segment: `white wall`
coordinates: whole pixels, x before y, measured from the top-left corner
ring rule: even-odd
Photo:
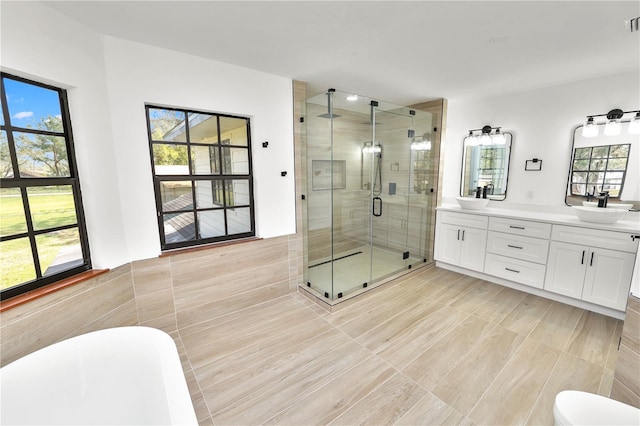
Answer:
[[[113,142],[118,160],[117,164],[126,238],[132,260],[156,256],[160,250],[144,108],[145,103],[189,108],[251,117],[254,188],[257,235],[264,238],[295,233],[295,214],[292,81],[288,79],[177,52],[105,36],[104,47],[112,124]],[[262,148],[262,141],[269,141],[269,148]],[[280,171],[288,171],[287,177],[281,177]]]
[[[144,107],[145,102],[251,116],[257,235],[264,238],[295,233],[295,214],[292,83],[289,79],[171,51],[102,36],[38,2],[2,2],[2,70],[68,89],[72,124],[94,268],[111,268],[130,261],[157,256],[160,252]],[[260,143],[269,140],[269,148],[263,149]],[[287,177],[280,177],[280,171],[288,171]]]
[[[69,104],[72,126],[91,252],[94,267],[100,268],[117,266],[128,261],[128,251],[126,247],[120,196],[117,186],[116,159],[112,140],[101,38],[93,31],[36,2],[3,2],[1,17],[1,48],[2,70],[21,76],[48,83],[68,90]]]
[[[588,114],[603,114],[614,108],[626,110],[636,110],[640,108],[640,81],[638,69],[627,72],[506,96],[470,101],[450,100],[448,110],[443,186],[443,197],[446,201],[459,195],[462,148],[463,139],[470,129],[478,129],[485,125],[501,126],[502,130],[513,133],[513,143],[506,204],[515,203],[535,204],[543,206],[563,206],[570,161],[573,132],[576,127],[584,122]],[[524,171],[525,160],[535,158],[544,160],[541,172]]]

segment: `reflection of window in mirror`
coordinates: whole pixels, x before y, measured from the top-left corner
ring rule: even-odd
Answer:
[[[579,148],[574,148],[573,163],[571,179],[570,195],[595,195],[599,192],[608,191],[610,198],[619,198],[623,190],[630,148],[630,143]]]
[[[506,139],[504,144],[491,144],[481,145],[471,142],[465,137],[463,157],[462,179],[461,184],[461,196],[467,197],[471,197],[475,196],[478,186],[482,188],[487,187],[487,197],[496,200],[504,200],[506,196],[508,177],[511,141],[511,134],[504,133]]]

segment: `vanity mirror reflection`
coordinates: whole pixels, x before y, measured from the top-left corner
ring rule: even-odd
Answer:
[[[629,130],[630,122],[620,122],[617,130],[613,132],[605,130],[606,124],[597,124],[590,122],[585,132],[584,125],[579,126],[574,130],[572,151],[565,201],[568,206],[598,206],[598,201],[607,195],[607,207],[615,207],[633,210],[640,210],[640,134],[634,133],[634,129]]]
[[[460,192],[461,197],[475,197],[479,194],[493,200],[504,200],[506,197],[511,147],[512,141],[512,134],[507,132],[501,133],[500,128],[485,126],[481,129],[470,130],[469,135],[465,137],[463,145],[462,174]]]

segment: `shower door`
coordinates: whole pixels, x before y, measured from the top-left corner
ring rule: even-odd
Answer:
[[[306,153],[307,181],[305,235],[305,269],[307,285],[329,299],[335,300],[355,291],[365,288],[410,267],[417,262],[423,262],[426,237],[423,209],[415,199],[414,154],[412,146],[417,130],[421,135],[429,125],[423,119],[428,113],[416,113],[406,108],[340,92],[329,91],[306,101]]]
[[[380,183],[380,188],[371,193],[372,200],[371,231],[372,239],[370,244],[371,264],[371,272],[370,281],[375,282],[407,269],[417,259],[415,251],[409,246],[410,232],[415,231],[412,227],[412,213],[410,209],[411,169],[411,142],[415,133],[414,124],[414,114],[407,108],[380,102],[375,107],[372,131],[380,149],[379,158],[373,158],[372,168],[376,182]]]

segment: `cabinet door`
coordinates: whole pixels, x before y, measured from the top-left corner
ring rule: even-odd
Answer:
[[[459,226],[448,224],[440,224],[437,229],[437,233],[435,251],[435,258],[436,260],[451,264],[458,265],[460,257],[460,237],[461,231]]]
[[[582,296],[583,300],[619,310],[624,310],[625,308],[628,296],[635,258],[633,254],[614,250],[610,250],[598,248],[591,248],[591,252],[586,262],[587,269]]]
[[[487,231],[473,228],[463,228],[461,235],[461,249],[459,265],[465,268],[482,272],[484,269],[485,251],[486,249]]]
[[[582,294],[584,280],[589,251],[589,247],[560,242],[552,241],[550,245],[544,289],[548,291],[579,299],[581,298]]]

